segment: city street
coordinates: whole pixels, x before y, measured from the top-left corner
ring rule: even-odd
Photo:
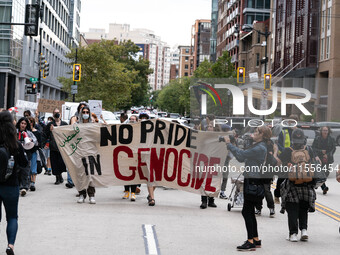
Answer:
[[[135,203],[128,200],[122,200],[123,190],[121,186],[97,189],[96,198],[97,204],[92,205],[87,202],[83,204],[77,204],[76,189],[66,189],[64,184],[56,186],[54,177],[41,174],[37,178],[37,191],[28,193],[26,197],[20,198],[19,207],[19,229],[15,247],[15,254],[37,255],[44,254],[56,255],[69,254],[89,255],[94,254],[169,254],[238,254],[235,248],[246,240],[246,231],[240,208],[232,208],[229,213],[226,208],[228,200],[216,199],[217,208],[199,209],[200,201],[200,196],[186,192],[175,190],[156,189],[156,207],[148,207],[146,198],[147,194],[146,186],[142,184],[142,190]],[[339,231],[340,211],[339,195],[340,185],[335,179],[335,173],[332,173],[327,183],[330,189],[326,196],[322,195],[321,189],[317,190],[317,200],[319,210],[309,214],[308,242],[291,243],[285,240],[288,235],[287,215],[279,213],[280,208],[277,204],[275,218],[269,218],[269,210],[264,206],[262,213],[258,218],[259,235],[262,240],[262,248],[256,250],[256,254],[338,254],[340,237]],[[5,220],[3,216],[1,227],[1,248],[4,252],[7,243],[5,232]],[[226,195],[228,196],[232,185],[228,183]],[[336,156],[338,162],[340,154],[338,149]],[[155,230],[151,235],[147,230]]]

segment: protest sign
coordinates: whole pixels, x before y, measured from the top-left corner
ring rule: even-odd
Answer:
[[[38,110],[39,112],[52,113],[55,108],[59,108],[60,112],[62,109],[62,105],[66,102],[62,101],[48,99],[44,99],[40,98],[38,104]]]
[[[23,114],[25,110],[30,110],[33,116],[34,116],[36,109],[37,111],[38,103],[34,102],[27,101],[21,100],[17,100],[16,105],[18,111],[17,115],[19,116],[23,116],[25,114]]]
[[[102,100],[89,100],[88,102],[90,109],[91,113],[95,113],[98,118],[101,116],[102,112]]]
[[[95,187],[117,185],[126,185],[144,183],[153,185],[170,187],[204,195],[217,196],[221,185],[221,174],[211,167],[224,164],[227,153],[225,143],[218,143],[218,137],[221,133],[195,131],[176,123],[159,120],[148,120],[133,124],[106,125],[97,123],[77,124],[54,128],[53,133],[59,149],[75,185],[78,190],[86,189],[91,182]]]

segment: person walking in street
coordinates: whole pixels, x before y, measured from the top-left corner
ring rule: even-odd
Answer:
[[[56,127],[67,125],[68,125],[66,122],[61,120],[61,117],[59,108],[55,108],[53,112],[53,121],[46,126],[43,137],[43,144],[46,149],[46,142],[49,141],[51,168],[52,166],[52,173],[55,177],[56,175],[56,180],[54,184],[57,185],[61,184],[64,180],[61,173],[66,172],[66,167],[58,148],[55,140],[52,133],[52,130]]]
[[[37,143],[35,145],[30,151],[30,152],[32,156],[30,168],[31,169],[30,178],[31,181],[30,186],[30,191],[35,191],[36,189],[36,185],[35,187],[37,173],[38,163],[38,149],[39,149],[41,145],[42,137],[41,132],[37,129],[35,127],[35,120],[32,116],[28,117],[28,118],[32,132],[36,138],[37,139]]]
[[[27,175],[21,171],[18,170],[20,166],[22,170],[27,167],[28,163],[24,150],[20,142],[17,141],[16,129],[13,123],[12,115],[6,111],[2,111],[0,114],[0,168],[2,173],[6,173],[6,177],[1,173],[0,189],[0,222],[2,217],[2,204],[4,205],[6,214],[7,225],[6,232],[8,245],[6,249],[6,255],[14,255],[14,246],[18,229],[18,213],[19,191],[19,179],[22,174]]]
[[[312,146],[313,150],[317,156],[318,156],[321,161],[321,167],[323,170],[325,169],[326,178],[328,178],[330,171],[329,172],[330,166],[330,165],[334,163],[334,154],[336,150],[336,143],[334,138],[330,136],[331,132],[331,131],[330,127],[325,126],[320,129],[321,136],[316,136],[313,142]],[[330,187],[326,186],[326,183],[323,183],[321,187],[322,191],[323,189],[323,194],[326,195]]]
[[[287,148],[278,156],[283,165],[289,167],[290,171],[282,183],[280,189],[282,201],[281,202],[282,207],[281,212],[283,214],[285,209],[288,214],[289,237],[286,239],[292,242],[298,242],[298,228],[301,232],[301,241],[308,241],[308,236],[307,232],[308,224],[308,212],[315,212],[315,206],[316,195],[315,190],[315,178],[313,178],[312,173],[309,169],[312,169],[309,164],[317,160],[311,147],[305,145],[305,138],[303,130],[299,129],[295,129],[292,134],[292,148]]]
[[[244,202],[242,211],[242,215],[245,221],[247,232],[247,241],[245,241],[243,245],[237,246],[237,250],[242,251],[251,251],[261,247],[261,241],[258,234],[257,221],[255,215],[255,207],[262,201],[265,192],[262,179],[261,168],[264,163],[267,152],[267,148],[266,143],[271,139],[271,130],[266,126],[261,126],[256,129],[252,136],[254,144],[247,149],[243,150],[231,144],[229,136],[225,136],[224,138],[227,145],[227,149],[231,151],[235,157],[240,162],[245,162],[244,183]]]
[[[30,173],[33,169],[34,172],[36,172],[36,166],[37,156],[36,151],[33,150],[35,149],[25,149],[25,152],[29,161],[29,169],[25,169],[26,176],[22,175],[22,179],[20,181],[20,194],[21,196],[25,196],[30,186]],[[24,117],[23,117],[21,118],[20,118],[16,125],[18,137],[18,140],[23,144],[25,143],[24,139],[25,135],[26,134],[33,144],[37,147],[38,143],[37,139],[33,133],[32,134],[31,126],[28,119]]]
[[[79,198],[77,202],[80,203],[84,203],[87,195],[89,196],[89,200],[90,204],[94,204],[96,203],[95,198],[95,188],[92,182],[90,182],[88,188],[79,191]],[[78,117],[78,119],[77,123],[81,124],[82,123],[92,123],[90,108],[87,106],[83,106],[85,107],[82,107]]]

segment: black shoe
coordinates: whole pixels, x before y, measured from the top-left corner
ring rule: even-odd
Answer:
[[[14,255],[14,252],[12,248],[8,247],[7,246],[6,253],[8,255]]]
[[[56,178],[56,182],[53,184],[58,185],[61,183],[60,180],[59,176],[57,174]]]
[[[206,209],[207,207],[207,202],[206,201],[202,201],[202,204],[200,206],[201,209]]]
[[[31,185],[30,187],[30,191],[35,191],[36,189],[34,185]]]
[[[68,182],[64,185],[68,188],[73,188],[74,186],[75,185]]]
[[[242,251],[255,251],[256,249],[256,248],[255,244],[250,243],[248,240],[242,245],[241,246],[237,246],[237,250]]]
[[[52,170],[49,170],[48,173],[48,175],[52,175]]]
[[[209,198],[208,207],[212,207],[215,208],[218,206],[214,203],[214,198]]]
[[[273,218],[275,214],[275,209],[273,208],[268,209],[270,210],[270,217]]]
[[[260,216],[261,214],[261,210],[256,209],[255,211],[255,215],[256,215]]]
[[[323,189],[323,195],[326,195],[329,189],[330,188],[326,187]]]
[[[253,239],[254,244],[256,247],[257,248],[261,248],[261,240],[256,241],[256,240]]]

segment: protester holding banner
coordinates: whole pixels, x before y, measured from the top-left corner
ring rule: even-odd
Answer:
[[[329,127],[325,126],[320,129],[320,131],[321,135],[316,137],[315,136],[312,147],[315,153],[320,159],[322,164],[321,165],[321,169],[326,169],[325,174],[326,172],[326,178],[328,177],[330,172],[329,170],[334,161],[334,156],[333,156],[336,150],[336,143],[334,138],[330,136],[331,134],[331,130]],[[323,183],[321,187],[322,191],[323,189],[323,194],[326,195],[329,189],[330,188],[326,186],[326,183]]]
[[[46,126],[44,133],[43,140],[43,144],[45,148],[45,146],[47,141],[49,141],[51,166],[52,168],[52,174],[57,177],[56,178],[55,185],[61,184],[64,181],[62,175],[63,172],[66,172],[66,167],[59,151],[56,143],[52,133],[52,130],[56,127],[67,125],[69,125],[67,123],[61,120],[61,116],[59,108],[55,108],[53,111],[53,121]]]
[[[30,176],[31,180],[30,189],[31,191],[35,191],[36,189],[35,185],[37,173],[38,163],[38,151],[37,151],[40,147],[41,146],[42,136],[40,131],[35,128],[35,120],[32,116],[28,117],[28,118],[32,132],[37,139],[37,143],[35,145],[30,151],[30,152],[32,155],[31,164],[30,166],[31,172]]]
[[[0,182],[0,207],[3,203],[4,205],[6,213],[7,225],[6,229],[8,246],[6,250],[6,254],[14,255],[14,247],[18,226],[18,212],[19,190],[19,179],[21,175],[27,176],[22,171],[18,171],[19,165],[23,170],[28,164],[22,144],[17,141],[15,126],[13,124],[13,119],[10,113],[6,111],[4,111],[0,113],[0,144],[1,148],[0,153],[0,164],[1,172],[5,172],[8,173],[8,166],[13,167],[11,174],[8,178]],[[0,208],[0,222],[2,217],[2,208]],[[11,161],[13,155],[14,161],[14,166]]]
[[[50,157],[50,151],[49,144],[50,146],[50,142],[48,139],[45,141],[45,145],[43,147],[43,151],[46,158],[46,166],[44,175],[51,175],[52,173]],[[46,129],[47,125],[53,121],[53,117],[51,115],[49,118],[48,116],[47,122],[44,128],[44,130]],[[42,134],[42,142],[43,140],[43,139],[45,131]]]
[[[77,108],[77,111],[73,117],[71,117],[70,121],[70,125],[74,124],[74,123],[78,122],[78,117],[82,108],[85,106],[87,106],[89,105],[85,102],[80,102]]]
[[[265,161],[267,150],[266,142],[270,140],[272,133],[268,126],[261,126],[256,129],[252,136],[254,143],[252,146],[245,150],[243,150],[231,144],[229,136],[224,137],[227,144],[227,147],[239,162],[245,162],[245,170],[243,174],[245,178],[244,181],[244,201],[242,213],[246,226],[248,238],[243,245],[238,246],[237,250],[243,251],[250,250],[261,247],[261,241],[258,234],[257,223],[255,215],[255,206],[263,199],[265,191],[262,180],[261,168]]]
[[[36,139],[35,135],[31,132],[31,126],[28,119],[24,117],[22,117],[17,123],[16,125],[18,137],[18,139],[22,144],[26,143],[25,139],[26,133],[28,137],[32,144],[31,148],[29,148],[29,149],[24,147],[26,152],[29,163],[30,168],[26,171],[27,176],[22,176],[22,178],[20,184],[20,192],[21,196],[25,196],[30,185],[30,170],[31,169],[32,169],[36,171],[36,162],[37,158],[36,156],[36,152],[30,149],[33,147],[38,145],[37,137]]]
[[[77,202],[80,203],[84,203],[86,198],[87,193],[89,197],[90,204],[94,204],[96,203],[95,198],[95,188],[91,181],[87,189],[82,189],[84,190],[79,191],[79,198]],[[92,123],[91,114],[90,108],[87,106],[83,106],[85,107],[82,107],[78,117],[78,119],[77,123]]]

